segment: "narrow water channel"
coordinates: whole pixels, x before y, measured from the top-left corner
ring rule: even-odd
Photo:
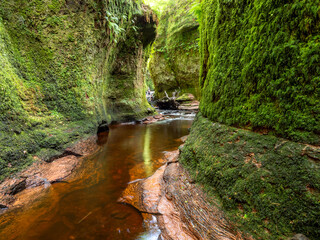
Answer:
[[[110,133],[101,140],[102,150],[82,161],[73,178],[66,183],[51,184],[39,198],[30,205],[10,211],[0,216],[0,239],[43,239],[47,240],[82,239],[108,239],[112,240],[131,239],[148,239],[147,234],[144,229],[141,215],[132,207],[118,203],[117,200],[130,181],[150,176],[159,166],[157,159],[161,158],[165,151],[173,150],[181,144],[179,138],[188,134],[188,130],[191,126],[192,120],[181,119],[177,120],[169,120],[148,125],[120,125],[111,127]]]

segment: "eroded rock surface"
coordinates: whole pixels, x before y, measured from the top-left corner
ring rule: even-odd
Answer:
[[[184,168],[178,163],[179,149],[171,152],[166,152],[165,157],[167,163],[160,167],[151,177],[129,184],[119,201],[125,203],[130,204],[143,213],[154,214],[157,218],[158,224],[161,230],[161,239],[238,239],[253,239],[249,236],[245,236],[230,222],[227,219],[223,213],[219,208],[219,204],[212,199],[210,199],[211,204],[209,204],[209,199],[203,192],[200,187],[196,185]]]
[[[77,166],[79,162],[79,157],[86,156],[98,150],[100,145],[97,145],[97,137],[93,136],[84,140],[65,150],[64,155],[58,156],[50,162],[44,161],[36,157],[34,159],[35,161],[31,167],[11,178],[9,178],[0,184],[0,193],[1,205],[5,209],[27,203],[37,197],[36,195],[51,184],[61,182],[65,182],[64,179],[71,175],[73,171]]]
[[[164,115],[160,114],[159,114],[155,116],[150,116],[146,118],[145,117],[142,121],[143,124],[149,124],[159,121],[165,120],[167,118]]]
[[[193,102],[188,102],[180,104],[179,108],[177,109],[182,110],[198,111],[199,109],[199,101],[195,100],[191,101]]]

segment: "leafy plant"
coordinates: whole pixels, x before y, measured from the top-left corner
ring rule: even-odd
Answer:
[[[106,0],[104,3],[105,7],[105,12],[106,28],[110,31],[108,31],[111,42],[117,43],[120,39],[123,39],[127,28],[134,24],[133,16],[136,14],[141,14],[141,5],[139,1],[137,2],[134,0],[127,1],[125,0],[116,0],[110,1]]]
[[[195,2],[192,6],[190,10],[189,11],[197,17],[197,21],[200,22],[202,13],[202,7],[200,2]]]

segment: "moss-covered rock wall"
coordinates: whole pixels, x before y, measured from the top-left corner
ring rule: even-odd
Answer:
[[[297,233],[302,233],[310,239],[320,239],[320,163],[320,152],[318,147],[297,143],[273,136],[261,134],[213,122],[199,114],[194,123],[187,142],[182,150],[181,161],[193,176],[196,181],[203,184],[206,191],[220,203],[225,213],[241,230],[250,234],[256,239],[272,240],[277,239],[288,239]]]
[[[200,76],[201,98],[200,113],[193,124],[190,136],[182,150],[181,161],[192,174],[196,181],[203,184],[208,193],[217,199],[226,213],[242,230],[247,232],[257,239],[287,239],[300,232],[310,239],[320,239],[320,167],[319,163],[320,157],[319,147],[320,141],[320,63],[320,1],[296,0],[288,1],[262,0],[251,1],[203,0],[202,4],[201,35],[201,65]]]
[[[151,108],[145,99],[144,69],[146,65],[144,48],[153,41],[154,23],[150,9],[137,1],[110,0],[106,1],[84,0],[59,0],[37,1],[9,0],[0,2],[0,158],[0,180],[9,174],[15,172],[31,162],[36,156],[45,159],[60,153],[64,148],[85,135],[94,133],[101,122],[132,120],[144,116]]]
[[[157,36],[153,46],[150,58],[149,67],[151,77],[154,83],[156,96],[160,98],[164,96],[164,92],[165,90],[168,94],[176,90],[180,90],[181,93],[192,93],[198,97],[199,93],[198,81],[199,75],[199,65],[200,57],[198,43],[199,33],[198,28],[199,24],[197,21],[196,17],[190,10],[194,1],[188,0],[169,1],[168,6],[160,18],[157,30]]]
[[[205,0],[202,7],[201,40],[201,75],[200,83],[202,91],[201,110],[203,114],[212,120],[231,125],[245,126],[254,129],[262,128],[273,131],[278,135],[298,141],[320,144],[320,14],[319,1],[295,0],[285,2],[273,0],[239,1],[229,1]]]

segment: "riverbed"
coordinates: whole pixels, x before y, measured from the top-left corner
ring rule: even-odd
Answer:
[[[131,206],[118,203],[118,199],[129,182],[151,176],[162,163],[161,159],[166,151],[175,150],[181,143],[180,138],[187,135],[192,123],[192,118],[180,118],[170,119],[148,125],[138,124],[123,124],[111,126],[109,133],[99,137],[99,143],[102,147],[99,152],[82,160],[81,164],[67,181],[45,186],[46,188],[31,204],[8,211],[0,216],[0,231],[1,239],[112,239],[156,239],[159,234],[156,228],[151,232],[146,232],[141,214]]]

